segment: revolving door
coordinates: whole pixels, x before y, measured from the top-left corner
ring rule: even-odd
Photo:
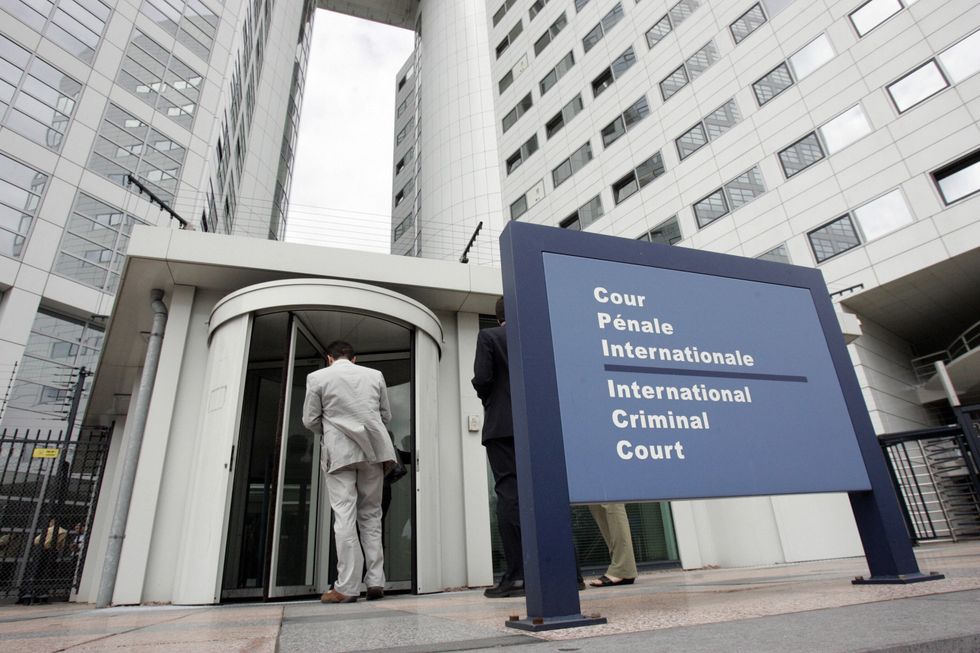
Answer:
[[[358,363],[384,373],[393,417],[389,427],[395,443],[411,466],[415,449],[413,427],[414,329],[380,316],[337,309],[305,308],[301,310],[273,310],[253,313],[244,380],[238,436],[233,455],[234,464],[221,587],[221,600],[270,599],[317,594],[325,591],[336,575],[329,504],[319,466],[320,441],[301,424],[307,375],[325,365],[325,346],[338,338],[353,343]],[[391,493],[383,523],[386,579],[388,590],[411,590],[415,588],[414,474],[409,474],[389,488]]]

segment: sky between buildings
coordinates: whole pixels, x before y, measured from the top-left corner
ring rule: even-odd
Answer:
[[[392,159],[396,74],[412,52],[414,41],[413,32],[318,9],[314,25],[287,222],[286,241],[341,247],[386,253],[390,252]]]

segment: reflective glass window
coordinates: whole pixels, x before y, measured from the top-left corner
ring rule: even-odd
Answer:
[[[738,44],[767,21],[766,17],[761,5],[757,3],[730,25],[730,29],[735,43]]]
[[[939,59],[950,80],[954,83],[958,83],[980,71],[980,31],[978,31],[949,48],[939,55]]]
[[[779,158],[787,178],[791,177],[824,158],[823,149],[815,132],[812,132],[792,145],[779,152]]]
[[[851,13],[849,17],[859,36],[863,36],[895,14],[902,10],[903,6],[899,0],[870,0]]]
[[[861,242],[852,222],[849,213],[809,233],[808,237],[817,262],[823,262],[839,254],[859,246]]]
[[[945,203],[949,204],[980,192],[980,149],[936,171],[932,175],[939,189]]]
[[[868,241],[874,240],[913,222],[913,217],[901,191],[897,189],[881,197],[869,202],[853,211],[863,234]]]
[[[828,154],[833,154],[873,131],[869,122],[860,104],[855,106],[822,126],[819,131],[827,148]]]

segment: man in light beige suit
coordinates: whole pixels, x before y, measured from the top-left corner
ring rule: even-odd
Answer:
[[[353,348],[348,342],[336,341],[327,346],[327,367],[308,375],[303,424],[321,438],[321,464],[333,513],[338,565],[338,577],[332,589],[320,596],[323,603],[354,603],[359,596],[361,576],[366,564],[365,580],[368,601],[382,598],[384,585],[383,554],[381,535],[383,479],[386,468],[395,460],[395,451],[386,427],[391,418],[385,380],[379,371],[357,365]]]

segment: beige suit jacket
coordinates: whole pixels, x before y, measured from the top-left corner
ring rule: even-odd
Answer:
[[[357,365],[345,359],[338,359],[331,365],[308,375],[306,396],[302,421],[308,429],[321,436],[321,466],[327,474],[359,462],[382,463],[395,460],[395,451],[386,426],[390,421],[391,415],[384,377],[377,370]]]

